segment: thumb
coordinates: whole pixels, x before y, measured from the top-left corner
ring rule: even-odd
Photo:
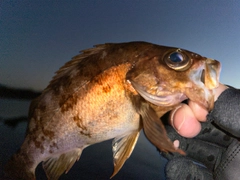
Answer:
[[[200,132],[201,128],[200,122],[197,120],[192,110],[189,106],[185,104],[181,104],[181,105],[171,112],[170,117],[170,123],[177,132],[182,136],[189,138],[191,138],[195,136]]]

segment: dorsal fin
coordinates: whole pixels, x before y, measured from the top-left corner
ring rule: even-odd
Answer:
[[[138,55],[143,53],[148,49],[153,47],[157,48],[158,46],[148,43],[144,42],[130,42],[126,43],[108,43],[100,45],[97,45],[92,48],[81,51],[81,54],[74,56],[71,61],[68,62],[58,70],[52,80],[48,86],[45,91],[47,91],[58,87],[62,85],[66,87],[70,86],[77,83],[79,88],[80,87],[93,78],[107,69],[124,63],[128,63],[132,64],[139,60]]]
[[[80,158],[82,151],[81,149],[77,149],[73,150],[52,158],[47,159],[49,160],[44,161],[42,165],[49,180],[57,180],[64,172],[67,173],[71,168],[76,161]]]
[[[69,78],[73,77],[77,75],[82,77],[84,76],[83,80],[89,81],[87,80],[89,80],[97,74],[101,72],[102,70],[103,69],[99,69],[97,61],[93,56],[96,55],[100,56],[102,51],[106,48],[105,45],[99,45],[92,48],[81,51],[81,54],[75,56],[57,71],[56,71],[55,75],[48,85],[47,90],[56,87],[54,86],[59,86],[59,82],[66,85],[66,83],[72,83],[70,82],[66,82],[70,80]],[[92,69],[95,65],[96,67],[97,68],[93,69]],[[95,63],[93,67],[93,59]],[[80,72],[78,71],[81,70]]]

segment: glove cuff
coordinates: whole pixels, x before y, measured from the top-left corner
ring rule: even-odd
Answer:
[[[239,180],[240,176],[239,166],[240,158],[240,145],[239,141],[235,139],[224,154],[220,163],[214,172],[214,179],[221,180],[227,180],[225,179],[234,180]]]
[[[180,158],[175,158],[173,159],[167,163],[165,171],[166,171],[166,179],[169,180],[176,180],[187,179],[206,180],[213,180],[212,173],[204,166],[189,158],[183,157],[178,157]]]

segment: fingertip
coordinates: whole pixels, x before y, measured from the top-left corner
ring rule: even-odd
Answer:
[[[201,129],[201,125],[200,122],[193,118],[194,119],[186,119],[185,123],[182,126],[180,130],[178,130],[178,133],[182,136],[188,138],[192,138],[198,135]]]
[[[191,109],[188,105],[183,104],[172,112],[171,115],[171,120],[170,122],[171,124],[180,135],[189,138],[191,138],[195,136],[200,132],[201,128],[200,122],[197,120],[193,113]]]
[[[206,122],[207,118],[206,118],[208,113],[207,109],[192,101],[190,101],[189,100],[188,105],[192,111],[196,119],[201,122]]]

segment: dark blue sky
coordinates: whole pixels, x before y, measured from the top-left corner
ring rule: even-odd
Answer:
[[[239,53],[240,51],[240,1],[226,0],[205,1],[191,0],[176,1],[150,0],[149,1],[143,0],[121,0],[117,1],[111,0],[95,0],[55,1],[7,0],[0,3],[0,83],[16,87],[23,87],[41,90],[45,88],[56,70],[78,53],[80,50],[89,48],[96,44],[108,42],[146,41],[158,44],[184,48],[198,53],[204,56],[216,59],[222,62],[222,67],[221,82],[229,84],[233,86],[240,87]]]

